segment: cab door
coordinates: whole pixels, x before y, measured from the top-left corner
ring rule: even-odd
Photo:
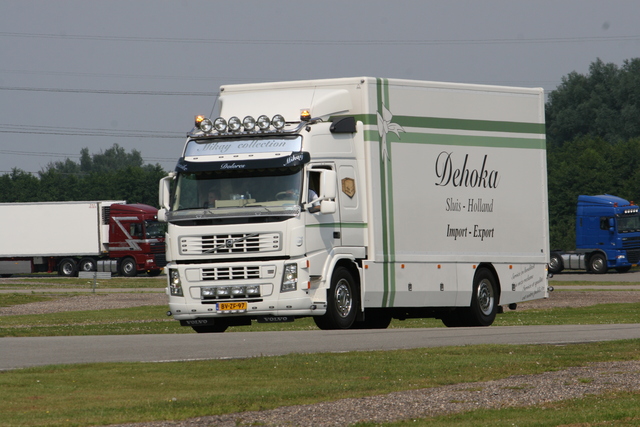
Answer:
[[[322,213],[319,201],[305,209],[306,254],[310,261],[310,274],[312,278],[322,276],[325,265],[334,248],[342,245],[341,237],[340,212],[339,206],[336,205],[332,213]],[[335,165],[323,163],[321,164],[312,164],[307,168],[306,183],[303,197],[307,203],[315,201],[309,195],[317,194],[320,199],[326,195],[326,188],[323,189],[322,170],[335,170]],[[338,204],[338,197],[326,201],[330,203]]]

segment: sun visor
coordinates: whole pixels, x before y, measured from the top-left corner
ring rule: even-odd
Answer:
[[[187,161],[184,157],[179,159],[174,171],[183,173],[188,172],[219,171],[244,170],[272,168],[293,167],[304,165],[310,161],[310,156],[308,152],[296,152],[283,157],[260,159],[249,159],[230,161],[231,160],[209,162],[205,161]]]

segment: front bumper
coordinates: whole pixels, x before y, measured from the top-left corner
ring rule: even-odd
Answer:
[[[265,316],[292,316],[301,317],[315,315],[323,315],[326,311],[326,292],[311,285],[308,270],[304,267],[306,261],[279,261],[203,264],[191,264],[187,265],[170,263],[167,267],[169,284],[166,290],[169,297],[169,309],[176,320],[187,320],[209,318],[248,317],[253,319]],[[294,290],[283,292],[281,288],[284,269],[286,264],[298,264],[297,284]],[[175,295],[175,286],[172,293],[171,270],[176,271],[180,278],[182,295]],[[238,290],[240,295],[228,295],[216,296],[220,288],[224,289],[225,293]],[[245,293],[246,289],[259,287],[259,295]]]

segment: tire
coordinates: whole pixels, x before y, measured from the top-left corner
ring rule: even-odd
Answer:
[[[120,267],[119,269],[120,275],[127,277],[133,277],[137,275],[137,266],[135,260],[132,258],[124,258],[120,263]]]
[[[63,258],[58,265],[58,275],[66,277],[73,277],[77,275],[77,268],[76,261],[72,258]]]
[[[495,319],[498,307],[498,289],[496,280],[493,274],[488,269],[481,269],[476,274],[474,278],[473,292],[471,305],[468,311],[468,326],[490,326]]]
[[[223,324],[221,325],[217,325],[213,324],[215,325],[192,326],[192,328],[195,332],[200,333],[222,333],[226,331],[228,327],[228,326]]]
[[[78,265],[78,271],[83,272],[92,272],[97,271],[97,263],[95,259],[91,258],[83,258]]]
[[[359,300],[354,279],[347,268],[343,267],[337,267],[332,275],[331,284],[327,298],[327,310],[324,316],[314,316],[314,321],[319,328],[324,330],[339,329],[348,329],[354,324],[359,306]]]
[[[556,253],[552,253],[550,257],[550,261],[548,267],[548,271],[553,274],[555,274],[559,273],[564,269],[563,262],[561,255]]]
[[[589,259],[589,268],[592,273],[599,274],[605,274],[608,270],[606,258],[603,254],[599,253],[594,253]]]

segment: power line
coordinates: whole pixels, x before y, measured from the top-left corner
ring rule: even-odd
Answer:
[[[491,39],[436,39],[430,40],[426,39],[402,40],[327,40],[251,39],[226,39],[204,38],[185,38],[118,36],[104,36],[61,34],[31,33],[0,32],[0,37],[44,38],[48,39],[135,42],[170,43],[203,44],[243,44],[266,45],[459,45],[498,44],[523,44],[538,43],[542,44],[559,43],[611,42],[640,40],[640,35],[614,36],[604,36],[533,38]]]
[[[87,89],[72,89],[50,88],[17,87],[12,87],[0,86],[0,90],[13,91],[27,91],[50,92],[75,93],[111,94],[124,95],[152,95],[175,96],[200,96],[215,97],[219,94],[211,92],[180,92],[158,91],[141,91],[119,90],[109,90]]]
[[[72,136],[100,136],[130,138],[163,138],[167,139],[186,138],[186,132],[179,132],[140,130],[134,130],[128,129],[124,130],[92,128],[63,127],[49,126],[25,125],[7,124],[0,124],[0,133],[33,134],[59,135]]]

